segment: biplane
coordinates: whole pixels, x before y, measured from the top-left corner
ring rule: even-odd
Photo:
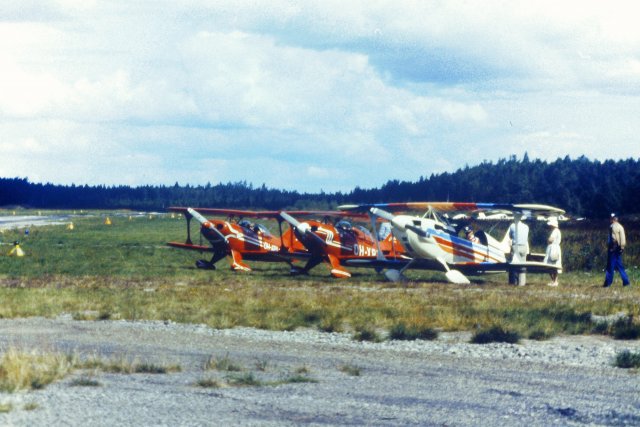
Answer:
[[[449,218],[461,213],[471,217],[479,214],[490,215],[498,213],[508,213],[513,215],[514,229],[518,230],[518,222],[525,218],[534,218],[538,216],[558,216],[564,214],[564,210],[551,206],[532,204],[460,203],[444,202],[410,202],[354,205],[343,205],[338,208],[346,211],[367,212],[373,220],[379,218],[389,221],[392,226],[392,232],[406,250],[405,259],[379,259],[363,263],[356,260],[351,261],[351,265],[373,266],[387,270],[385,274],[389,280],[396,281],[404,277],[402,273],[409,268],[424,269],[443,271],[450,282],[461,284],[471,283],[464,274],[474,275],[489,272],[509,272],[521,277],[520,282],[524,284],[523,272],[548,273],[559,271],[557,266],[523,258],[512,252],[508,232],[500,242],[485,231],[475,232],[476,241],[470,241],[463,237],[459,237],[455,226]],[[405,214],[411,211],[421,211],[425,213],[421,216]]]
[[[348,219],[369,220],[367,213],[331,211],[250,211],[226,209],[171,207],[170,211],[183,213],[187,221],[187,238],[185,242],[168,242],[173,247],[211,253],[211,260],[197,260],[196,267],[215,270],[215,263],[229,256],[231,267],[234,271],[251,271],[250,266],[244,260],[254,261],[285,262],[289,264],[291,274],[304,274],[323,262],[329,264],[332,277],[345,278],[352,276],[344,267],[347,262],[354,259],[366,260],[379,258],[379,253],[393,259],[401,257],[404,251],[393,235],[389,234],[385,239],[374,238],[367,229],[359,225],[353,225]],[[278,222],[279,236],[275,236],[263,225],[247,220],[250,219],[272,219]],[[193,218],[201,225],[200,234],[209,244],[193,243],[190,223]],[[226,219],[207,219],[202,214],[221,216],[226,216]],[[323,218],[320,220],[312,219],[301,221],[297,219],[303,217]],[[296,261],[306,261],[304,266],[297,265]]]

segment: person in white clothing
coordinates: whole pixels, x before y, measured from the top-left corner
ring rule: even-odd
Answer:
[[[525,221],[527,218],[523,216],[509,226],[508,232],[511,248],[511,262],[517,264],[526,262],[529,251],[529,241],[528,243],[529,228]],[[523,272],[518,274],[513,270],[509,270],[509,284],[524,285],[526,281],[526,276]]]
[[[547,223],[552,229],[548,239],[548,243],[545,254],[544,262],[559,268],[550,274],[551,281],[548,286],[558,287],[558,276],[561,272],[562,260],[561,249],[560,245],[561,241],[561,235],[557,218],[553,217],[549,218]]]

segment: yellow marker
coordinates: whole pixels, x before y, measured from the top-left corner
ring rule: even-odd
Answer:
[[[106,225],[112,225],[112,223],[109,217],[107,217],[104,223]]]
[[[74,226],[73,222],[69,223],[67,226],[67,230],[74,230]]]
[[[25,255],[24,251],[20,248],[19,244],[16,242],[14,245],[14,246],[10,251],[8,255],[11,256],[21,257],[25,256]]]

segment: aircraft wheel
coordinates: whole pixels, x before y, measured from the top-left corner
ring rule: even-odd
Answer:
[[[215,265],[205,260],[197,260],[195,264],[197,268],[201,269],[210,270],[214,270],[216,269]]]

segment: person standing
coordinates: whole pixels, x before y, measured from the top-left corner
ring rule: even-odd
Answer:
[[[626,241],[625,232],[623,226],[619,223],[617,215],[611,212],[610,219],[609,236],[607,241],[608,251],[606,271],[603,287],[610,287],[613,281],[616,268],[617,269],[623,282],[623,286],[629,286],[630,282],[623,265],[622,255],[626,245]]]
[[[562,272],[561,249],[560,245],[561,241],[561,233],[559,229],[558,221],[556,217],[549,218],[547,223],[552,229],[548,239],[548,243],[545,254],[544,263],[552,265],[558,268],[556,271],[550,273],[551,281],[547,286],[558,287],[558,275]]]
[[[528,225],[524,222],[526,218],[524,216],[520,218],[516,218],[516,221],[510,225],[508,233],[511,244],[511,263],[525,263],[527,256],[529,253],[529,246],[528,239],[529,229]],[[526,282],[526,275],[523,270],[519,273],[512,269],[509,269],[509,284],[519,285],[523,286]]]

